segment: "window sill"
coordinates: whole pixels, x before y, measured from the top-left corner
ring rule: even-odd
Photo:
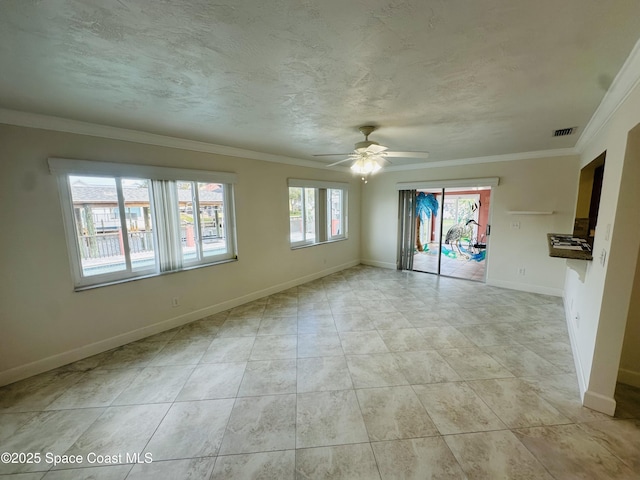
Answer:
[[[237,256],[233,258],[217,261],[209,263],[190,266],[181,269],[168,272],[155,273],[106,282],[89,285],[79,286],[74,287],[74,292],[80,292],[108,286],[116,285],[140,280],[189,271],[192,270],[209,267],[222,264],[234,262],[238,261]]]
[[[340,242],[347,240],[348,240],[348,237],[341,237],[343,238],[339,238],[325,241],[321,242],[310,243],[306,244],[291,246],[291,250],[297,250],[316,246],[323,245]]]

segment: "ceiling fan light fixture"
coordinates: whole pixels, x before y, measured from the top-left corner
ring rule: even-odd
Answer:
[[[355,161],[350,168],[354,173],[367,176],[365,175],[373,174],[380,170],[381,166],[375,158],[369,157],[363,157],[356,160]]]

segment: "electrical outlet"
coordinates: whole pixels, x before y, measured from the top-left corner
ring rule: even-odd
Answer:
[[[518,274],[522,276],[525,276],[526,272],[526,271],[525,267],[522,267],[518,268]]]
[[[178,307],[180,305],[179,298],[180,297],[173,297],[171,303],[172,307]]]
[[[520,222],[512,222],[511,224],[511,228],[514,229],[520,229]]]

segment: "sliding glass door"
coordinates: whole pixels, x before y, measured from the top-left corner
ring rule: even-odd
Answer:
[[[442,229],[441,220],[442,216],[443,196],[443,189],[424,189],[416,192],[416,213],[415,242],[413,266],[413,270],[436,274],[440,274],[440,260]]]
[[[413,270],[479,281],[484,281],[486,276],[487,244],[489,229],[489,212],[491,187],[463,187],[457,188],[428,188],[416,190],[416,211],[415,246],[413,262]]]

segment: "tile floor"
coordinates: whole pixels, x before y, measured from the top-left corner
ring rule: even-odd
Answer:
[[[623,479],[640,478],[640,390],[619,385],[617,419],[581,407],[561,302],[556,298],[489,287],[483,284],[411,272],[399,272],[359,266],[2,388],[0,392],[0,452],[40,452],[41,463],[0,464],[0,473],[16,479],[295,479]],[[52,465],[45,454],[80,455],[83,463]],[[140,463],[125,455],[140,453]],[[143,463],[148,453],[154,462]]]

